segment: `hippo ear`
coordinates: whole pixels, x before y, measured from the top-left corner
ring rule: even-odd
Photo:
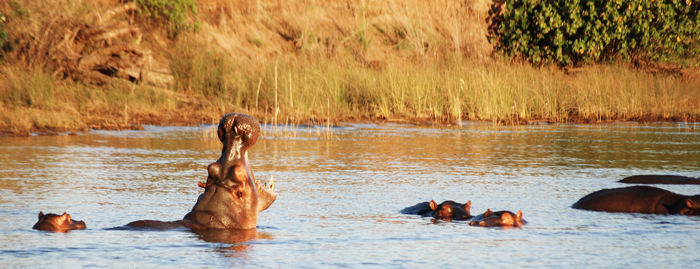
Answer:
[[[40,219],[44,216],[44,214],[41,210],[38,216],[39,220]]]
[[[468,212],[470,211],[471,203],[471,201],[468,201],[467,203],[463,205],[463,209]]]
[[[522,212],[520,211],[518,211],[515,217],[517,221],[518,220],[521,220],[522,218]]]
[[[698,208],[698,205],[691,199],[686,199],[686,202],[685,205],[688,206],[686,207],[691,209]]]
[[[484,217],[488,217],[492,215],[493,213],[490,209],[486,209],[488,210],[483,214]]]
[[[438,207],[437,203],[433,200],[431,200],[429,204],[431,209],[432,210],[436,210]]]

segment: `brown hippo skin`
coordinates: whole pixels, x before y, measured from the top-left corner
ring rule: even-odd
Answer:
[[[475,216],[470,220],[470,225],[474,226],[489,227],[518,227],[526,224],[528,222],[521,218],[522,214],[521,210],[516,213],[509,211],[502,211],[492,212],[489,208],[485,213]]]
[[[33,229],[46,231],[63,232],[69,232],[72,230],[77,230],[86,229],[85,222],[73,220],[69,214],[65,213],[61,215],[49,213],[47,214],[40,212],[38,216],[38,221],[33,227]]]
[[[463,204],[449,200],[447,200],[440,204],[437,204],[433,199],[429,202],[422,202],[410,207],[407,207],[399,212],[405,214],[420,215],[423,217],[430,217],[447,221],[456,220],[466,220],[472,217],[470,214],[471,200],[464,204]]]
[[[169,229],[183,227],[194,229],[252,229],[256,228],[259,212],[268,208],[275,200],[274,181],[271,181],[268,189],[255,180],[248,159],[247,150],[254,145],[259,136],[260,126],[257,120],[251,116],[235,113],[231,113],[223,116],[218,125],[218,136],[223,145],[222,153],[219,159],[208,166],[208,177],[206,183],[198,183],[206,190],[199,197],[191,212],[185,215],[183,220],[168,222],[146,220],[131,222],[125,228],[148,229]]]
[[[596,211],[638,213],[661,214],[700,215],[700,195],[690,196],[680,195],[663,189],[647,186],[634,186],[623,188],[605,189],[594,192],[582,198],[577,202],[572,205],[572,208]]]
[[[696,185],[700,185],[700,179],[682,176],[674,175],[635,175],[623,179],[618,182],[624,183],[641,184],[677,184]]]

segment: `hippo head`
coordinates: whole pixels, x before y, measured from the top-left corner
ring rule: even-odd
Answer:
[[[469,201],[465,204],[461,204],[453,201],[445,201],[439,205],[432,199],[429,205],[432,211],[431,214],[432,218],[447,220],[466,220],[471,218],[470,211],[471,201]]]
[[[223,145],[220,158],[208,166],[208,175],[207,182],[198,184],[206,190],[200,197],[190,213],[185,216],[186,220],[192,221],[204,228],[221,228],[250,229],[256,227],[259,212],[266,209],[275,201],[276,197],[274,190],[274,181],[271,181],[268,189],[256,180],[248,162],[247,151],[257,141],[260,131],[260,125],[254,117],[247,115],[234,113],[224,115],[218,125],[218,136]]]
[[[700,195],[696,195],[681,199],[679,202],[675,203],[669,211],[673,214],[687,215],[692,216],[696,216],[700,215]]]
[[[489,208],[486,212],[481,215],[474,217],[470,223],[470,225],[474,226],[489,227],[497,226],[502,227],[507,227],[509,226],[514,227],[518,227],[527,223],[522,217],[522,212],[520,211],[516,214],[509,211],[502,211],[492,212]]]
[[[70,232],[71,230],[75,230],[86,229],[85,222],[81,221],[76,221],[72,219],[70,215],[64,212],[62,215],[52,214],[53,213],[44,214],[41,211],[38,216],[38,221],[33,227],[33,229],[39,230],[61,232]]]

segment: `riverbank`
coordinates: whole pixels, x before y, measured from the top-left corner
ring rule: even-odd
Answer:
[[[239,3],[199,1],[196,19],[198,30],[173,34],[154,21],[137,16],[137,7],[127,1],[77,1],[12,1],[12,5],[0,4],[0,10],[8,19],[5,25],[12,39],[0,66],[0,132],[9,135],[47,134],[95,129],[138,129],[142,125],[192,125],[217,122],[224,113],[235,112],[250,114],[267,123],[292,124],[334,124],[358,121],[383,122],[405,122],[436,125],[457,124],[463,120],[486,121],[504,125],[523,124],[537,121],[591,123],[614,121],[700,121],[700,77],[697,70],[674,67],[649,69],[622,62],[563,69],[553,65],[533,65],[510,60],[494,54],[487,38],[490,1],[468,1],[469,5],[455,5],[454,1],[426,4],[421,1],[407,1],[405,6],[382,3],[359,2],[327,3],[308,8],[304,3],[282,4],[264,1]],[[93,29],[100,27],[112,35],[98,35]],[[106,26],[104,14],[117,14],[108,17],[115,26]]]
[[[84,131],[90,129],[135,129],[144,124],[163,125],[193,125],[216,122],[224,113],[239,112],[253,115],[263,122],[285,124],[322,124],[359,121],[384,122],[407,122],[421,124],[456,124],[462,120],[487,121],[505,125],[522,124],[537,121],[591,123],[611,121],[698,121],[700,117],[700,90],[697,82],[681,77],[656,75],[622,66],[596,66],[579,69],[574,73],[567,74],[556,68],[537,67],[494,60],[486,63],[450,62],[390,65],[381,70],[368,69],[348,63],[306,62],[273,62],[232,72],[240,85],[237,90],[221,94],[188,94],[116,80],[110,84],[99,87],[74,82],[58,81],[46,74],[7,69],[1,71],[7,82],[3,87],[6,102],[0,109],[0,120],[3,132],[16,135],[25,135],[31,132],[64,131]]]

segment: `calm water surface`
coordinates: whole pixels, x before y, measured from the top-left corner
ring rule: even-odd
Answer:
[[[598,125],[551,125],[499,127],[476,124],[463,127],[442,129],[406,126],[357,125],[332,129],[331,139],[316,127],[280,128],[266,127],[266,134],[248,153],[257,179],[276,178],[277,201],[260,215],[257,231],[193,232],[184,230],[164,231],[124,231],[104,230],[139,219],[179,220],[191,209],[201,191],[196,182],[206,180],[206,166],[218,158],[221,142],[210,137],[211,127],[150,127],[143,131],[95,131],[77,136],[29,137],[23,138],[0,137],[0,267],[232,267],[473,267],[477,266],[698,268],[699,264],[700,217],[598,213],[571,209],[571,205],[584,195],[600,189],[624,186],[614,181],[635,174],[676,174],[700,178],[700,126],[689,124],[645,124],[626,123]],[[472,214],[482,213],[485,209],[522,211],[529,224],[520,229],[470,227],[465,222],[433,223],[429,219],[397,213],[403,208],[430,199],[472,201]],[[64,234],[31,230],[39,212],[70,213],[74,219],[86,221],[88,229]],[[659,186],[684,195],[700,194],[700,186]]]

